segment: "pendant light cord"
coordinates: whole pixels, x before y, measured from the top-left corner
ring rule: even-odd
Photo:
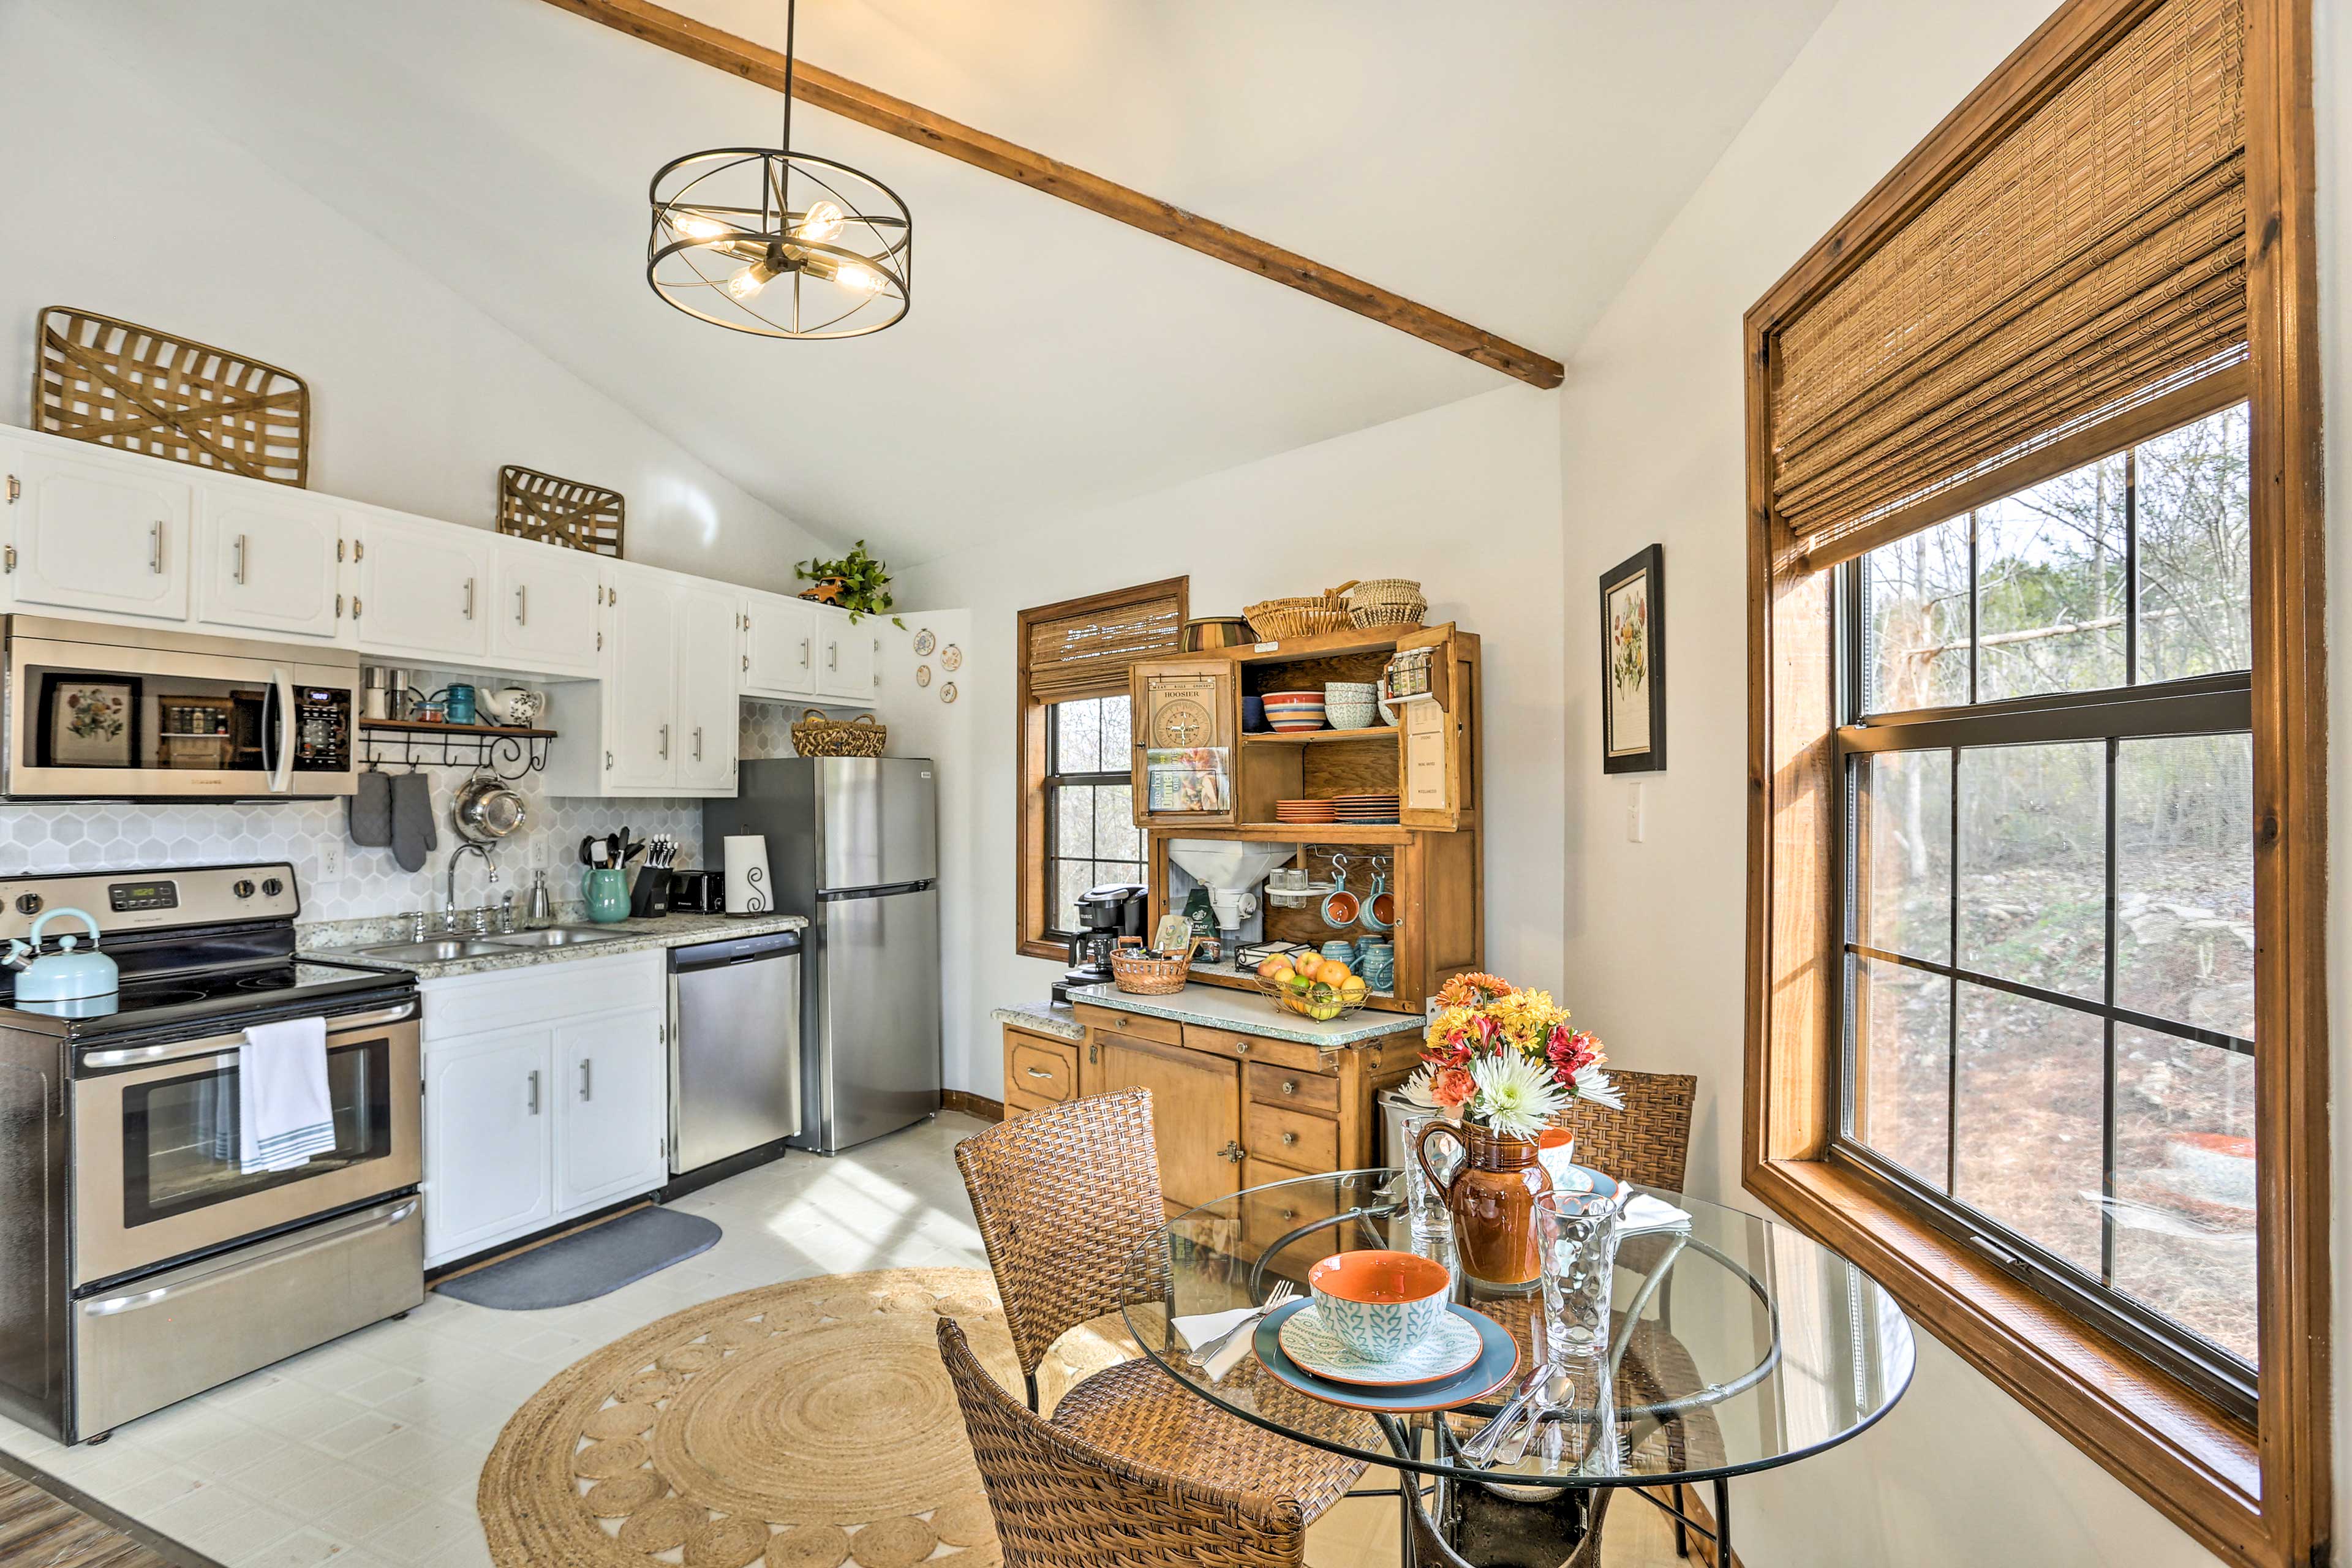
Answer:
[[[796,0],[788,0],[787,17],[786,65],[781,150],[789,154],[792,146],[790,133],[793,110],[795,49]]]

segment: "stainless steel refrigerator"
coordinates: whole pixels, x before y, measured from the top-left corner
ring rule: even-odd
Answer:
[[[705,856],[716,863],[727,835],[764,835],[778,910],[809,917],[803,964],[803,1120],[793,1145],[831,1154],[908,1125],[939,1110],[941,1101],[940,967],[934,765],[929,759],[791,758],[740,763],[737,799],[705,801]]]

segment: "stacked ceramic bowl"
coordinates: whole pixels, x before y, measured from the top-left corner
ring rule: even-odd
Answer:
[[[1373,683],[1327,683],[1324,689],[1326,720],[1331,729],[1345,731],[1360,730],[1370,727],[1379,720],[1377,688]]]
[[[1323,729],[1326,722],[1326,696],[1320,691],[1307,692],[1276,692],[1265,694],[1263,700],[1267,721],[1276,732],[1289,733]]]

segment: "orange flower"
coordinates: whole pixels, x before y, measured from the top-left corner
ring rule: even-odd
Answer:
[[[1435,1075],[1431,1086],[1431,1093],[1440,1103],[1449,1108],[1457,1108],[1471,1099],[1475,1092],[1475,1085],[1471,1074],[1462,1067],[1449,1067],[1441,1070]]]

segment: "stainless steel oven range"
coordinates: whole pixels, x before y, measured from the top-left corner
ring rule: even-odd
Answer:
[[[66,1443],[96,1439],[123,1423],[422,1301],[420,1005],[414,975],[295,957],[296,879],[289,864],[268,864],[0,879],[0,940],[24,937],[42,910],[70,906],[96,916],[122,979],[116,994],[69,1002],[20,1002],[0,970],[0,1409]],[[238,1162],[238,1081],[244,1029],[266,1021],[323,1017],[335,1146],[289,1170],[247,1170]]]

